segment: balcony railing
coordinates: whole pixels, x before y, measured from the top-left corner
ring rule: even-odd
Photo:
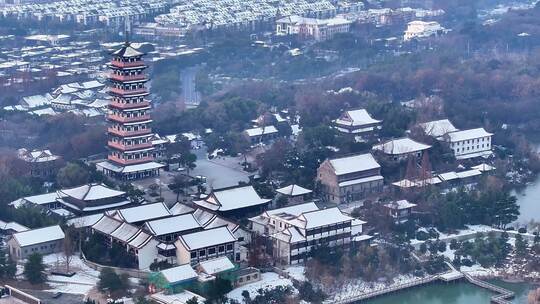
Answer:
[[[108,146],[122,151],[127,151],[143,149],[151,148],[153,143],[149,142],[145,143],[128,145],[116,142],[110,141],[108,141]]]
[[[135,117],[122,117],[115,114],[109,114],[108,117],[108,119],[118,122],[122,123],[139,122],[140,122],[151,119],[149,114]]]
[[[139,81],[147,80],[146,74],[145,76],[144,74],[138,75],[118,75],[114,73],[110,73],[109,75],[109,79],[115,80],[118,81]]]
[[[122,159],[112,155],[108,155],[108,160],[124,165],[132,165],[142,163],[149,162],[154,160],[154,158],[150,156],[137,159],[132,159],[126,160],[128,159]]]
[[[109,106],[116,108],[122,109],[126,109],[141,108],[150,106],[150,103],[147,101],[142,101],[144,102],[134,103],[125,103],[111,102],[110,101]]]
[[[136,67],[140,67],[142,68],[146,67],[144,61],[126,62],[116,61],[112,60],[110,64],[115,67],[122,68]]]
[[[127,137],[134,136],[149,134],[153,131],[151,130],[153,129],[149,128],[143,130],[131,131],[125,131],[110,127],[107,130],[109,133],[123,137]]]
[[[145,88],[130,90],[121,89],[117,88],[111,88],[109,89],[109,93],[111,93],[121,95],[131,95],[144,94],[148,94],[148,92]]]

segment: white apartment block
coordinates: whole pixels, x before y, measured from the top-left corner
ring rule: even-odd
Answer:
[[[331,38],[336,34],[349,32],[352,22],[343,18],[338,17],[327,19],[322,19],[308,18],[295,15],[283,18],[276,21],[276,35],[297,35],[301,38],[306,39],[313,39],[317,41],[323,41]]]
[[[250,218],[253,231],[260,234],[268,237],[272,245],[272,255],[276,262],[286,265],[302,263],[309,259],[312,249],[322,245],[333,247],[339,246],[344,248],[348,248],[352,240],[352,235],[357,231],[362,231],[361,227],[365,222],[356,220],[340,211],[337,207],[325,209],[320,209],[312,202],[303,204],[267,211],[256,217]]]
[[[425,38],[433,36],[437,36],[445,32],[445,28],[441,26],[438,22],[432,21],[421,21],[417,20],[409,22],[406,30],[404,34],[404,40],[407,41],[416,38]]]
[[[493,134],[488,132],[483,128],[478,128],[474,129],[470,129],[452,132],[448,133],[443,136],[443,140],[448,143],[449,146],[458,160],[467,159],[478,157],[487,157],[492,155],[492,151],[491,138]]]

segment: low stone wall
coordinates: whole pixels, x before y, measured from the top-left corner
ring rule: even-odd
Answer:
[[[94,262],[87,260],[83,255],[81,259],[85,265],[97,271],[101,271],[104,268],[110,268],[114,270],[118,275],[125,274],[131,277],[142,279],[147,279],[149,276],[151,272],[147,271],[134,269],[115,267],[98,264]]]

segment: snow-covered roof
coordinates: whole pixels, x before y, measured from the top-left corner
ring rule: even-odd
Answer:
[[[64,196],[68,196],[78,200],[82,200],[87,201],[97,200],[125,195],[125,192],[112,189],[108,187],[103,184],[90,184],[68,189],[63,189],[58,191]]]
[[[341,222],[351,221],[355,219],[343,213],[342,213],[340,209],[336,207],[330,208],[308,212],[303,213],[298,219],[303,222],[303,228],[308,229],[329,225]]]
[[[314,202],[307,202],[309,203],[300,204],[287,207],[270,210],[265,211],[265,213],[269,216],[279,216],[282,214],[286,214],[296,216],[302,215],[300,214],[313,211],[320,210]]]
[[[98,166],[118,173],[120,172],[127,173],[157,169],[164,167],[165,165],[155,162],[150,162],[132,165],[123,166],[119,166],[109,161],[105,161],[95,164]]]
[[[313,192],[312,191],[312,190],[307,189],[295,184],[292,184],[275,190],[277,192],[284,195],[291,196],[296,196],[305,195]]]
[[[270,125],[270,126],[261,127],[253,128],[245,130],[246,133],[249,137],[260,136],[264,134],[270,134],[277,133],[278,131],[274,126]]]
[[[413,208],[414,207],[418,205],[411,203],[406,200],[399,200],[397,201],[391,202],[387,204],[385,204],[385,207],[392,209],[402,210],[403,209]]]
[[[465,178],[482,175],[482,173],[480,170],[474,169],[470,169],[472,170],[468,170],[459,172],[456,173],[459,178]]]
[[[155,235],[158,236],[174,233],[196,229],[201,227],[200,225],[190,212],[187,214],[173,216],[161,219],[154,220],[146,222],[145,224],[148,230]]]
[[[174,215],[177,215],[189,213],[193,212],[195,209],[185,204],[178,202],[177,202],[170,208],[170,212]]]
[[[25,197],[22,198],[17,200],[10,203],[10,206],[17,208],[24,204],[28,202],[34,204],[39,205],[52,203],[56,201],[59,197],[58,193],[53,192],[49,193],[31,196]]]
[[[456,172],[452,171],[451,172],[447,172],[439,174],[438,173],[438,177],[442,180],[440,181],[448,181],[452,180],[460,178],[459,177]]]
[[[212,275],[220,273],[226,271],[231,270],[235,268],[235,266],[226,255],[222,257],[220,257],[213,259],[204,261],[199,263],[198,267],[200,267],[203,272],[209,275]]]
[[[270,200],[261,198],[252,186],[241,186],[243,187],[238,187],[221,190],[217,190],[211,193],[205,200],[199,201],[194,201],[194,203],[206,208],[213,210],[226,211],[234,210],[254,206],[270,203]]]
[[[407,137],[403,138],[395,139],[376,145],[374,145],[372,149],[381,151],[386,154],[391,155],[399,155],[417,152],[426,150],[432,147],[430,146],[413,140]]]
[[[345,157],[333,159],[328,160],[334,169],[336,175],[342,175],[356,172],[369,170],[381,168],[375,159],[372,154],[368,153],[366,154],[362,154]]]
[[[441,119],[443,120],[438,120],[422,123],[421,122],[420,126],[428,136],[439,137],[444,135],[450,132],[453,132],[459,130],[447,119]]]
[[[164,203],[158,202],[159,203],[146,204],[128,208],[120,209],[113,212],[113,216],[124,220],[129,223],[133,223],[138,222],[151,220],[161,218],[168,217],[172,215],[171,213]]]
[[[172,294],[166,294],[163,292],[155,293],[150,295],[150,298],[157,301],[158,303],[169,304],[180,304],[187,303],[190,299],[195,298],[199,301],[196,303],[203,303],[207,300],[205,298],[186,290],[182,291],[183,292]]]
[[[95,214],[74,218],[70,219],[67,221],[67,225],[72,225],[76,228],[80,228],[89,227],[93,225],[102,218],[103,214],[97,213],[99,214]]]
[[[194,279],[197,277],[197,273],[194,270],[190,265],[191,264],[185,264],[178,266],[160,271],[160,272],[166,280],[170,283],[176,283],[188,280]]]
[[[179,241],[189,250],[195,250],[203,248],[237,241],[236,239],[226,226],[219,227],[192,233],[179,236]]]
[[[12,230],[16,232],[21,232],[25,231],[30,230],[29,228],[25,226],[15,222],[5,222],[0,220],[0,230],[9,231],[7,230]]]
[[[121,48],[114,52],[113,51],[113,55],[125,57],[139,57],[145,54],[137,50],[128,43],[125,43]]]
[[[475,166],[472,166],[471,169],[476,169],[482,172],[486,172],[491,171],[496,169],[495,167],[488,164],[483,163]]]
[[[493,134],[488,132],[483,128],[478,128],[474,129],[470,129],[452,132],[448,133],[447,135],[449,139],[450,142],[455,142],[474,139],[479,138],[492,136]]]
[[[364,109],[358,109],[356,110],[352,110],[344,112],[341,117],[334,121],[336,124],[350,126],[359,126],[375,124],[382,122],[371,117],[371,115]]]
[[[36,229],[28,230],[21,232],[16,233],[11,236],[17,241],[17,243],[22,247],[24,247],[43,243],[48,242],[60,240],[64,239],[65,235],[59,225],[54,225],[56,226],[52,226]]]
[[[18,150],[18,157],[23,160],[27,162],[45,162],[52,161],[56,160],[60,158],[59,156],[55,155],[49,150],[48,149],[42,150],[28,150],[24,148],[22,148]]]

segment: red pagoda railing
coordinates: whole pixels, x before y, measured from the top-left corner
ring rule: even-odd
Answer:
[[[110,79],[118,81],[130,81],[147,80],[147,79],[146,75],[142,74],[138,75],[118,75],[114,73],[110,73],[109,75],[109,79]]]
[[[141,89],[127,90],[116,88],[110,88],[108,93],[112,93],[120,95],[129,95],[144,94],[148,94],[147,90],[144,88]]]
[[[116,61],[112,60],[110,64],[115,67],[121,68],[138,67],[142,67],[140,68],[146,67],[144,61],[126,62]]]
[[[147,114],[145,115],[134,117],[123,117],[113,114],[109,114],[108,117],[108,119],[122,123],[127,123],[134,122],[145,121],[150,119],[150,115]]]
[[[152,144],[151,142],[139,144],[129,145],[125,145],[117,142],[109,141],[108,142],[108,146],[122,151],[134,150],[143,149],[152,148]]]
[[[152,131],[151,127],[143,130],[131,131],[124,131],[114,128],[110,127],[106,130],[110,133],[123,137],[127,137],[141,135],[150,134]]]
[[[146,107],[150,106],[150,103],[147,101],[142,101],[144,102],[136,103],[125,103],[111,102],[110,101],[109,106],[116,108],[123,109],[129,109]]]

